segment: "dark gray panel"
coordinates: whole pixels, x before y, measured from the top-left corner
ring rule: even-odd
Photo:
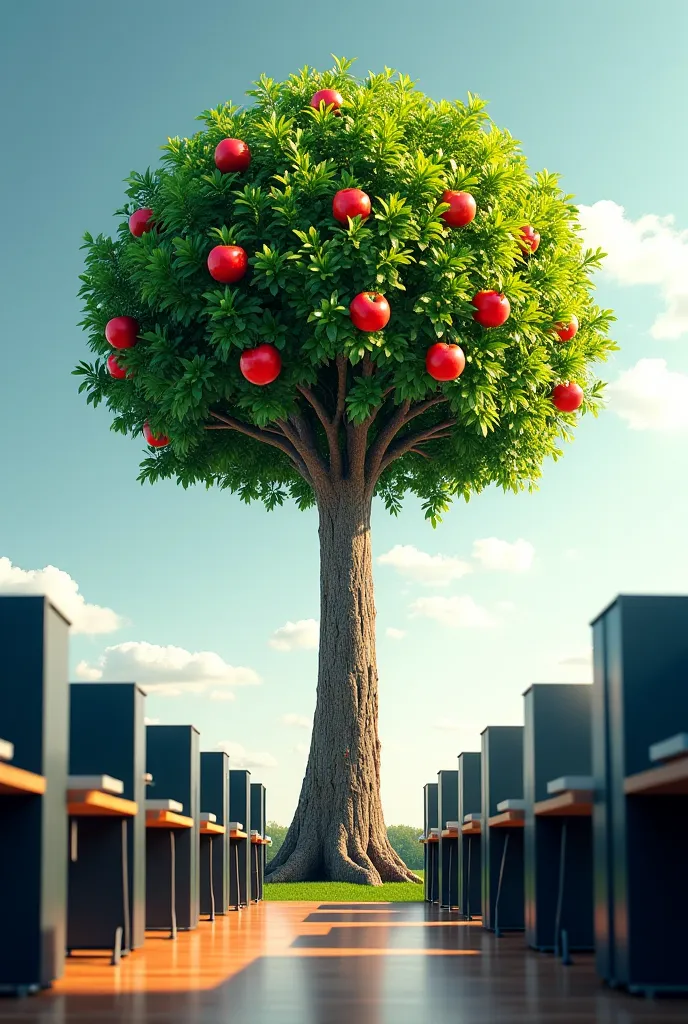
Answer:
[[[491,930],[521,930],[524,926],[523,856],[523,828],[488,828],[487,819],[497,814],[497,804],[506,799],[519,799],[523,797],[523,726],[490,726],[482,732],[481,812],[482,816],[481,854],[481,895],[483,926]]]

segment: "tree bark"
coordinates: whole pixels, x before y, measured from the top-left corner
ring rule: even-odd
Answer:
[[[297,810],[282,847],[267,868],[270,882],[329,880],[374,885],[386,882],[419,881],[389,845],[380,800],[380,745],[378,735],[378,680],[375,649],[375,621],[370,524],[372,494],[360,478],[339,481],[318,496],[321,567],[321,604],[318,688],[310,752]]]

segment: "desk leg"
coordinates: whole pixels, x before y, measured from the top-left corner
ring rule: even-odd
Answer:
[[[170,939],[176,939],[177,935],[176,906],[176,843],[174,829],[170,829],[170,902],[171,918]]]
[[[215,921],[215,904],[214,893],[213,870],[213,856],[214,850],[212,837],[208,835],[209,861],[209,871],[210,901],[210,912],[209,921]]]
[[[452,906],[452,862],[453,842],[450,841],[449,847],[448,866],[448,908],[451,912]]]
[[[466,897],[466,907],[465,918],[468,922],[472,920],[470,909],[471,870],[472,835],[469,834],[468,839],[467,870]]]
[[[500,938],[500,934],[498,924],[498,911],[503,879],[504,870],[510,834],[507,830],[505,837],[503,851],[500,868],[496,898],[495,903],[495,936]]]
[[[238,848],[236,844],[234,846],[235,869],[236,881],[236,904],[235,909],[237,912],[240,908],[241,903],[240,884],[240,876],[238,859]]]
[[[114,965],[118,964],[122,953],[126,954],[131,950],[130,931],[129,879],[128,866],[128,838],[129,818],[123,818],[121,824],[121,835],[122,843],[121,847],[122,891],[122,897],[123,927],[116,929],[112,963]]]
[[[555,921],[555,956],[561,955],[563,965],[571,965],[572,961],[569,954],[567,932],[561,928],[565,885],[565,865],[567,830],[567,824],[565,818],[562,823],[559,872],[559,882]]]

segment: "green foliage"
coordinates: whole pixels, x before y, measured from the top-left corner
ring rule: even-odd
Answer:
[[[289,827],[281,825],[274,821],[267,822],[267,834],[272,838],[272,844],[267,847],[267,862],[270,862],[278,853],[286,837]]]
[[[85,328],[95,359],[74,369],[91,404],[105,402],[113,414],[113,430],[136,436],[145,422],[172,439],[169,447],[148,453],[141,466],[141,481],[174,477],[185,487],[196,482],[218,485],[273,507],[292,497],[302,509],[313,503],[313,492],[284,452],[234,430],[208,430],[211,410],[261,427],[300,413],[313,419],[317,446],[326,453],[326,437],[297,388],[309,387],[331,414],[336,401],[336,356],[347,356],[348,422],[361,424],[384,403],[368,437],[370,445],[398,404],[444,394],[448,402],[425,413],[413,425],[423,429],[451,417],[456,424],[418,451],[406,452],[383,472],[376,491],[394,514],[408,490],[420,498],[433,525],[456,495],[466,498],[493,483],[515,491],[537,482],[544,458],[562,455],[560,441],[570,439],[578,416],[557,414],[549,398],[554,384],[571,379],[585,387],[584,413],[597,414],[603,387],[593,369],[614,347],[607,337],[613,315],[593,304],[591,276],[605,254],[582,251],[575,206],[548,170],[532,175],[515,139],[487,119],[482,101],[469,94],[466,102],[432,101],[407,78],[388,69],[359,82],[350,74],[350,62],[338,60],[332,70],[321,73],[307,67],[280,83],[261,76],[247,110],[225,103],[200,114],[201,130],[190,138],[167,140],[159,168],[131,174],[115,237],[85,235],[85,269],[81,278]],[[126,313],[140,321],[141,338],[121,359],[132,376],[114,381],[105,369],[107,320]],[[284,372],[266,388],[251,386],[238,371],[241,352],[269,340],[281,350]],[[364,289],[384,292],[393,310],[388,327],[377,335],[356,331],[347,312],[352,297]],[[243,245],[250,257],[250,273],[233,287],[216,285],[206,269],[207,253],[218,243]],[[439,386],[425,373],[425,350],[438,339],[462,344],[467,368],[457,381]],[[472,295],[483,288],[505,292],[513,313],[503,327],[485,331],[473,319]],[[332,198],[337,189],[353,186],[366,190],[373,203],[373,216],[341,225],[332,217]],[[444,189],[470,189],[479,207],[474,222],[453,231],[442,222]],[[214,165],[214,147],[226,136],[247,141],[253,158],[245,174],[221,174]],[[345,98],[341,116],[308,107],[313,92],[324,87],[336,87]],[[157,228],[136,239],[128,231],[127,215],[142,206],[152,207]],[[532,223],[543,238],[536,254],[525,260],[518,244],[520,228]],[[582,326],[571,344],[559,344],[551,329],[573,313]]]
[[[416,871],[421,870],[424,864],[423,847],[418,838],[422,833],[422,828],[405,825],[389,825],[387,829],[388,838],[392,847],[401,858],[409,869]]]

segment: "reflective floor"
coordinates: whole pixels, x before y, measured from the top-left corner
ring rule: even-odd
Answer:
[[[147,938],[145,946],[113,968],[103,956],[70,958],[64,978],[49,992],[23,1000],[0,999],[0,1024],[101,1024],[225,1024],[241,1020],[259,1024],[420,1024],[435,1021],[456,1024],[654,1024],[688,1022],[688,1001],[648,1000],[608,991],[597,981],[591,956],[577,955],[573,966],[563,968],[553,957],[526,950],[522,934],[496,939],[477,923],[460,922],[456,913],[441,912],[422,903],[394,904],[267,903],[221,917],[173,940],[155,934]]]

